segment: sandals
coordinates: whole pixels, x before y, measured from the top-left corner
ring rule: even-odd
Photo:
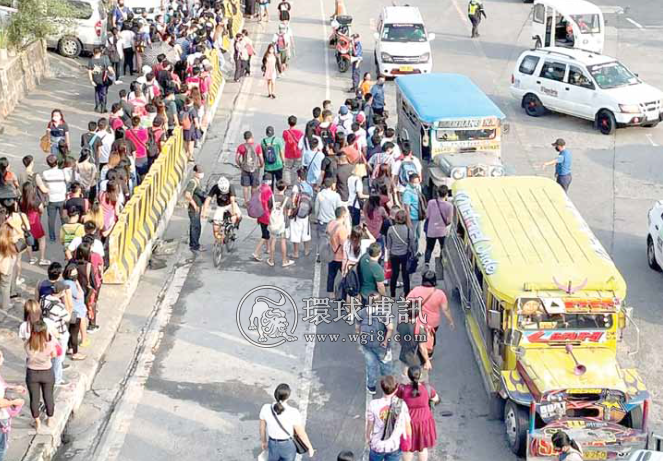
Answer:
[[[282,265],[283,268],[291,266],[295,264],[295,261],[291,260],[287,261],[289,262],[284,262]]]
[[[267,260],[266,262],[270,267],[274,267],[275,263],[273,261]]]
[[[252,254],[253,259],[258,262],[262,262],[262,259],[258,256],[254,254]]]
[[[87,356],[83,354],[78,353],[71,356],[70,359],[76,361],[82,361],[86,359],[87,357]]]

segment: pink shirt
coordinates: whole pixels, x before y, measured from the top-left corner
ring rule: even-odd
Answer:
[[[436,328],[440,325],[441,307],[447,303],[447,298],[443,290],[430,287],[418,286],[410,291],[406,298],[421,298],[422,303],[430,295],[433,288],[435,292],[422,307],[422,318],[425,314],[426,322],[426,326],[432,328]]]
[[[146,128],[133,128],[126,131],[126,135],[128,139],[132,141],[136,149],[136,158],[139,159],[146,157],[147,154],[146,147],[149,137],[148,132]]]
[[[260,190],[260,199],[262,203],[265,212],[261,217],[257,219],[258,222],[264,224],[269,225],[270,219],[271,211],[269,206],[270,200],[273,196],[272,190],[268,184],[262,184]]]

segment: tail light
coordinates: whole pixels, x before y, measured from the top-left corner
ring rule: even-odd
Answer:
[[[94,27],[97,37],[101,37],[102,33],[102,21],[97,21]]]
[[[513,74],[511,76],[511,84],[514,84],[515,82],[515,78]]]
[[[649,411],[649,399],[646,399],[643,404],[643,430],[645,431],[647,430]]]

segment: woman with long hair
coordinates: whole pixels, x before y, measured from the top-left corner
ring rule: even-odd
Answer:
[[[55,108],[51,113],[51,117],[46,128],[46,133],[50,138],[50,153],[57,156],[59,152],[59,141],[64,140],[67,147],[71,146],[70,142],[69,129],[68,125],[61,110]]]
[[[102,182],[107,179],[108,172],[118,166],[124,155],[126,155],[126,145],[119,145],[116,151],[111,152],[108,163],[102,167],[100,174],[100,181]]]
[[[43,396],[47,417],[46,425],[52,427],[54,411],[54,395],[55,377],[52,365],[52,359],[58,356],[57,342],[49,333],[46,323],[40,320],[34,324],[29,338],[26,342],[24,347],[27,355],[26,366],[26,384],[29,392],[31,414],[34,420],[33,426],[39,431],[40,425],[40,411],[41,397]]]
[[[400,274],[402,275],[403,285],[405,295],[410,292],[410,274],[407,269],[409,255],[416,253],[417,249],[416,239],[414,230],[408,227],[406,210],[400,210],[396,215],[394,225],[390,226],[386,236],[386,247],[391,265],[390,292],[392,299],[396,299],[397,282]]]
[[[22,255],[30,245],[28,238],[31,237],[30,230],[30,224],[27,216],[20,211],[18,201],[14,199],[4,199],[2,204],[6,213],[6,221],[10,226],[12,230],[12,240],[15,246],[17,246],[18,256],[15,262],[14,275],[16,285],[24,285],[25,281],[21,276],[22,271],[21,260]]]
[[[84,197],[91,201],[95,199],[98,175],[98,171],[93,159],[91,150],[88,148],[83,148],[81,151],[77,166],[77,170],[79,175],[79,181],[83,190]]]
[[[375,242],[375,239],[371,233],[367,229],[365,224],[353,226],[349,237],[344,244],[344,257],[342,269],[342,275],[346,274],[358,263],[359,259],[367,250],[371,243]]]
[[[364,206],[363,215],[367,228],[376,240],[381,241],[382,239],[381,231],[383,223],[388,217],[387,212],[380,202],[380,195],[371,195]]]
[[[287,384],[283,383],[277,386],[274,392],[275,403],[263,405],[260,412],[260,436],[262,449],[268,451],[268,461],[295,461],[297,454],[296,447],[292,437],[296,434],[308,448],[308,455],[312,458],[315,452],[304,428],[300,412],[286,403],[291,394],[291,389]]]
[[[418,366],[408,367],[407,374],[410,382],[404,385],[400,385],[396,395],[404,401],[408,408],[411,420],[411,434],[407,449],[403,451],[403,461],[412,461],[416,452],[420,461],[428,461],[428,449],[435,447],[437,438],[436,427],[433,413],[431,409],[431,402],[436,405],[441,400],[432,386],[425,384],[422,378],[423,372],[422,368]]]
[[[579,445],[569,437],[567,433],[563,431],[556,431],[552,437],[552,443],[554,447],[561,452],[559,456],[559,461],[583,461],[582,451]]]
[[[29,259],[29,263],[33,265],[39,262],[39,265],[46,266],[50,264],[50,261],[46,259],[45,255],[46,251],[46,236],[41,222],[41,218],[44,210],[44,205],[38,200],[35,186],[29,182],[23,183],[20,205],[20,209],[27,217],[29,224],[30,233],[37,242],[39,246],[40,258],[34,257],[32,247],[28,245],[27,250]]]
[[[269,98],[275,99],[275,83],[277,75],[281,73],[281,63],[279,58],[276,53],[274,44],[270,43],[267,48],[262,60],[262,72],[267,83],[268,97]]]
[[[34,324],[39,321],[45,321],[48,331],[55,339],[59,336],[56,324],[51,320],[43,317],[43,313],[40,305],[38,301],[34,299],[27,299],[24,304],[23,321],[19,327],[18,337],[23,341],[27,341],[30,337]]]
[[[15,288],[15,267],[18,255],[14,239],[14,231],[7,221],[0,226],[0,290],[2,303],[1,308],[6,311],[11,307],[10,300],[12,296],[12,292]]]
[[[0,157],[0,189],[6,190],[11,194],[15,196],[19,195],[20,188],[19,183],[15,175],[11,170],[8,159],[5,157]]]
[[[101,192],[99,199],[99,203],[103,212],[103,219],[104,221],[102,229],[102,236],[106,237],[110,234],[120,212],[120,202],[119,198],[121,191],[116,181],[109,181],[106,187],[106,191]]]
[[[97,238],[103,238],[104,219],[104,215],[103,210],[100,204],[99,200],[93,201],[89,210],[87,214],[83,216],[83,223],[89,222],[93,222],[95,224],[97,231]]]
[[[83,360],[87,357],[79,352],[79,334],[81,337],[81,344],[85,342],[86,337],[87,319],[87,312],[85,304],[85,296],[84,291],[79,282],[78,266],[75,262],[71,262],[65,268],[63,274],[63,279],[65,284],[70,291],[73,303],[73,308],[69,324],[69,332],[70,334],[68,346],[68,352],[72,360]]]

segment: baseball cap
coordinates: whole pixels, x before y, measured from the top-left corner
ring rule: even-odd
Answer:
[[[365,121],[365,117],[364,113],[359,113],[358,115],[357,113],[356,119],[357,123],[363,123]]]
[[[347,115],[348,113],[348,107],[344,105],[342,105],[339,110],[339,113],[342,115]]]
[[[566,144],[564,140],[565,139],[559,138],[553,143],[552,142],[552,146],[565,146]]]

